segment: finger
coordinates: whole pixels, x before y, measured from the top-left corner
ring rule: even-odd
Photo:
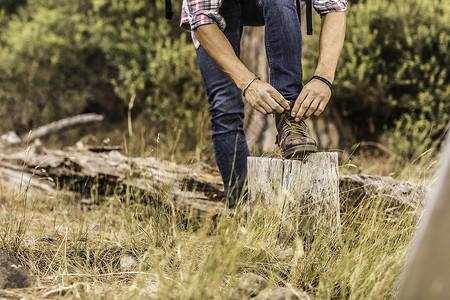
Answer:
[[[263,101],[262,100],[259,104],[262,108],[263,109],[265,110],[266,114],[269,114],[273,112],[272,108],[266,103]]]
[[[262,107],[258,106],[254,106],[255,109],[259,112],[264,115],[268,114],[267,113]]]
[[[309,108],[314,99],[313,100],[313,96],[310,94],[309,93],[305,100],[301,103],[300,108],[297,114],[296,113],[295,121],[298,122],[303,118],[303,116]]]
[[[285,109],[277,102],[275,102],[277,101],[268,95],[270,94],[264,94],[266,95],[262,96],[262,100],[271,108],[271,111],[268,113],[283,113]]]
[[[302,103],[306,98],[308,94],[307,90],[305,89],[303,89],[295,102],[291,112],[291,116],[294,117],[297,115],[299,110]]]
[[[327,104],[327,102],[326,101],[322,101],[319,105],[314,114],[316,116],[318,116],[324,111]]]
[[[269,93],[270,96],[282,107],[286,110],[290,110],[289,100],[288,102],[276,89],[272,87],[272,88]]]
[[[321,102],[322,102],[320,98],[316,98],[310,105],[308,109],[305,113],[303,117],[305,120],[305,118],[309,118],[311,115],[315,113],[319,106]]]

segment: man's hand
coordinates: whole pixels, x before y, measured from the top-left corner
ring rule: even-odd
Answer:
[[[327,84],[317,79],[314,79],[305,85],[295,103],[293,108],[291,112],[292,117],[295,117],[295,121],[298,122],[302,119],[306,119],[312,115],[319,116],[323,112],[325,108],[328,103],[331,96],[331,91]]]
[[[289,102],[272,86],[268,83],[264,81],[258,80],[254,80],[251,84],[247,89],[245,93],[245,99],[250,103],[252,107],[258,111],[263,114],[269,114],[282,113],[286,110],[289,110],[290,108]]]

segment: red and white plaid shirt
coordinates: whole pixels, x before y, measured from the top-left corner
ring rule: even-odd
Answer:
[[[219,14],[219,10],[224,0],[183,0],[180,25],[182,29],[191,32],[194,43],[197,49],[200,45],[193,32],[193,30],[202,25],[209,24],[217,24],[222,31],[225,29],[226,25],[225,19]],[[331,12],[346,11],[347,7],[347,0],[313,0],[313,5],[315,9],[319,14],[323,15]]]

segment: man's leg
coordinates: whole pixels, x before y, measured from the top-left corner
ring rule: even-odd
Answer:
[[[302,64],[301,60],[302,52],[302,38],[300,24],[295,5],[295,1],[287,0],[243,0],[243,25],[265,25],[265,39],[267,56],[270,69],[270,82],[281,94],[286,100],[294,102],[302,90]]]
[[[245,24],[251,25],[259,20],[261,13],[266,27],[265,37],[267,57],[270,69],[270,84],[275,87],[285,99],[291,102],[291,108],[303,88],[302,81],[302,64],[301,60],[302,52],[302,40],[300,24],[294,1],[290,0],[244,0],[243,18]],[[315,141],[306,134],[307,127],[303,120],[297,124],[289,114],[285,113],[281,115],[276,115],[276,120],[278,133],[277,140],[278,145],[282,148],[283,154],[286,158],[291,158],[297,156],[302,156],[307,152],[315,151],[317,149]],[[260,9],[252,9],[251,6],[256,6]]]
[[[219,168],[224,184],[229,206],[234,206],[237,199],[240,195],[246,178],[247,172],[246,164],[249,151],[243,129],[244,107],[240,91],[236,86],[220,69],[212,60],[201,46],[197,51],[197,58],[210,106],[212,133],[212,137],[216,162]],[[224,33],[230,42],[238,57],[240,50],[240,40],[242,31],[241,20],[240,4],[238,0],[225,0],[220,10],[220,14],[225,18],[227,25]]]
[[[300,24],[294,1],[286,0],[279,0],[275,1],[267,0],[259,0],[261,4],[265,21],[265,36],[267,57],[270,69],[270,82],[288,101],[295,102],[302,89],[302,37]]]

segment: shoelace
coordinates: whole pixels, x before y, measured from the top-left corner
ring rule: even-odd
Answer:
[[[307,128],[306,123],[302,120],[299,122],[295,122],[292,117],[285,115],[287,114],[283,114],[282,118],[284,122],[283,127],[283,131],[287,132],[288,133],[297,133],[302,135],[306,135],[306,132]]]

